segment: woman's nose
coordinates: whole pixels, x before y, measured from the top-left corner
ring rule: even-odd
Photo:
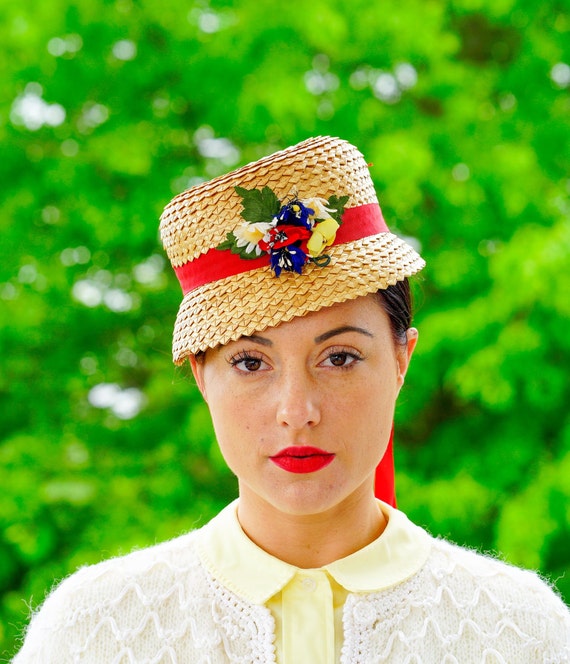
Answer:
[[[314,427],[320,422],[321,416],[318,388],[314,380],[307,376],[297,373],[286,377],[279,383],[279,388],[276,417],[279,425],[290,427],[295,430],[301,430],[306,427]]]

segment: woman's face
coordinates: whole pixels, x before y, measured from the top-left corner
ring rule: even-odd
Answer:
[[[218,442],[225,460],[239,480],[240,499],[250,506],[270,507],[292,515],[318,514],[362,498],[369,501],[373,491],[374,471],[387,446],[396,398],[401,387],[417,337],[416,330],[409,330],[407,345],[395,345],[388,318],[375,296],[366,296],[332,306],[208,351],[200,361],[191,360],[195,377],[210,410]]]

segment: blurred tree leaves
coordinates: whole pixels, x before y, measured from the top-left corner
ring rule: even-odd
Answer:
[[[10,656],[27,617],[27,602],[38,605],[53,582],[82,565],[172,536],[204,522],[235,495],[236,485],[220,458],[207,414],[187,370],[170,368],[170,335],[180,293],[157,241],[157,218],[170,197],[188,186],[312,135],[336,134],[359,145],[368,160],[390,228],[417,241],[429,264],[418,290],[420,345],[397,409],[397,458],[400,506],[433,532],[500,554],[515,563],[542,569],[569,599],[570,529],[568,341],[570,228],[568,199],[569,25],[566,2],[517,0],[384,1],[272,2],[114,0],[33,2],[6,0],[0,6],[2,86],[0,93],[1,260],[0,281],[2,368],[0,374],[0,655]]]

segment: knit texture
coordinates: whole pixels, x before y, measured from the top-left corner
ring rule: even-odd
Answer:
[[[194,548],[200,530],[168,542],[82,569],[61,583],[32,619],[23,647],[12,664],[267,664],[275,661],[273,616],[265,606],[248,603],[216,582],[202,566]],[[570,611],[552,589],[534,574],[434,538],[430,556],[420,571],[409,579],[382,592],[349,595],[344,608],[344,641],[341,664],[371,664],[383,662],[426,664],[519,664],[559,664],[570,662]]]

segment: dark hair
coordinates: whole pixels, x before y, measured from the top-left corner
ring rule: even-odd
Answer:
[[[381,305],[384,309],[389,318],[391,329],[395,343],[400,344],[405,344],[407,339],[406,332],[410,328],[412,320],[412,298],[409,280],[406,278],[386,288],[378,290],[376,295]]]

